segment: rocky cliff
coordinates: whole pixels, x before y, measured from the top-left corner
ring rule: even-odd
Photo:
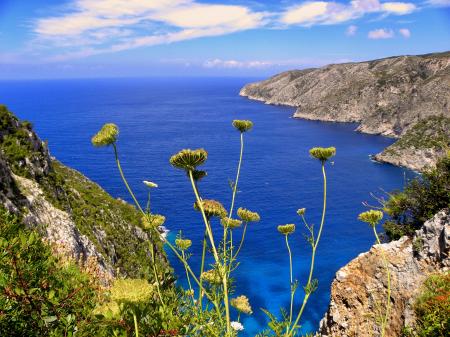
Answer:
[[[379,326],[376,322],[377,317],[384,314],[387,285],[387,280],[382,257],[382,250],[386,254],[391,275],[391,310],[386,333],[387,337],[400,336],[404,327],[414,327],[415,319],[413,305],[420,291],[421,286],[428,275],[440,271],[450,271],[450,211],[446,208],[426,222],[422,228],[416,232],[413,238],[403,237],[399,240],[384,244],[373,246],[369,252],[363,253],[338,271],[332,285],[330,306],[320,325],[319,336],[348,337],[353,336],[364,337],[380,335]]]
[[[101,268],[112,275],[116,273],[132,277],[138,277],[148,262],[148,240],[152,240],[157,246],[161,245],[159,238],[150,238],[139,228],[141,215],[134,207],[120,200],[114,199],[99,186],[85,177],[80,173],[65,166],[50,156],[47,145],[33,131],[30,123],[20,121],[4,106],[0,105],[0,205],[19,216],[26,225],[37,230],[50,241],[64,246],[74,257],[84,260],[92,256],[96,258]],[[160,253],[161,263],[166,264],[164,256]]]
[[[333,122],[359,122],[358,131],[373,134],[379,134],[392,137],[401,137],[417,123],[431,116],[439,116],[450,117],[450,52],[417,56],[400,56],[366,62],[338,64],[330,65],[317,69],[295,70],[285,72],[263,81],[249,84],[241,89],[240,95],[267,103],[292,106],[297,108],[294,117]],[[399,163],[409,167],[409,162],[399,159]],[[423,158],[420,151],[416,151],[419,158]]]
[[[373,156],[375,160],[399,166],[403,166],[418,171],[422,171],[428,166],[434,166],[438,158],[442,157],[450,148],[450,118],[442,116],[431,116],[418,122],[411,128],[404,133],[398,141],[385,149],[380,153]]]

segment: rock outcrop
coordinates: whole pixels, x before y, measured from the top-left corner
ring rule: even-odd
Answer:
[[[148,241],[152,240],[157,248],[161,247],[161,240],[156,237],[150,237],[140,229],[141,215],[134,207],[121,200],[114,199],[99,186],[78,172],[65,166],[50,156],[47,145],[33,131],[30,122],[21,122],[4,106],[0,105],[0,206],[19,216],[28,227],[37,230],[49,242],[64,246],[73,257],[83,260],[93,257],[98,263],[101,270],[111,275],[117,272],[125,276],[136,277],[141,275],[143,266],[147,264],[150,255]],[[162,249],[158,253],[163,266],[169,268]]]
[[[316,120],[338,122],[359,122],[358,131],[371,134],[379,134],[396,138],[402,136],[419,121],[431,116],[439,116],[450,117],[450,52],[416,56],[400,56],[366,62],[338,64],[330,65],[317,69],[295,70],[282,73],[264,81],[248,84],[241,89],[240,95],[270,104],[286,105],[296,107],[295,117]],[[416,153],[419,159],[427,152],[420,150]]]
[[[446,154],[450,146],[450,119],[442,116],[432,116],[422,120],[414,125],[411,129],[407,130],[403,136],[396,142],[385,149],[380,153],[373,156],[375,160],[399,166],[407,167],[417,171],[422,171],[429,167],[434,166],[439,158]]]
[[[367,252],[360,255],[338,271],[332,285],[330,306],[320,325],[319,335],[325,337],[380,336],[379,324],[376,323],[378,318],[384,315],[386,308],[387,279],[382,257],[382,251],[387,258],[391,277],[391,310],[386,333],[387,337],[401,336],[402,329],[407,326],[414,327],[415,317],[413,306],[424,280],[432,273],[450,270],[450,211],[446,209],[438,213],[431,219],[427,221],[421,229],[416,232],[413,238],[403,237],[399,240],[384,244],[374,246]]]

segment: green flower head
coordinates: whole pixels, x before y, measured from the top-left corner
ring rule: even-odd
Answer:
[[[280,233],[284,235],[288,235],[292,234],[295,230],[295,224],[288,224],[284,225],[279,225],[277,228],[277,229]]]
[[[201,274],[201,279],[211,284],[212,285],[220,285],[222,282],[222,280],[218,271],[214,269],[212,269],[207,271],[206,271]]]
[[[221,203],[217,201],[213,200],[204,199],[204,200],[200,201],[206,216],[209,217],[217,217],[221,218],[226,217],[227,213],[227,212]],[[194,209],[200,212],[200,208],[198,202],[194,202]]]
[[[163,225],[166,219],[165,216],[157,214],[145,214],[142,218],[142,225],[145,230],[149,230],[158,228],[158,227]]]
[[[242,221],[238,219],[234,219],[227,217],[225,217],[221,219],[221,222],[222,226],[232,229],[236,228],[242,225]]]
[[[242,133],[250,130],[253,126],[253,122],[249,120],[233,120],[233,122],[232,123],[235,128]]]
[[[249,315],[253,313],[247,297],[243,295],[242,295],[235,298],[231,299],[230,303],[232,307],[233,307],[238,310],[238,311]]]
[[[192,241],[188,239],[177,239],[176,238],[175,243],[178,249],[184,251],[190,248],[192,244]]]
[[[374,227],[382,220],[383,216],[383,212],[376,210],[370,210],[359,214],[358,219],[363,222],[367,223],[371,226]]]
[[[155,183],[150,181],[144,180],[143,182],[147,187],[152,188],[156,188],[159,186]]]
[[[311,157],[318,159],[323,162],[327,161],[331,157],[335,156],[336,152],[336,148],[334,147],[322,148],[324,147],[315,147],[309,150]]]
[[[303,216],[305,214],[306,210],[306,208],[302,208],[297,210],[297,214],[300,216]]]
[[[194,181],[199,181],[205,177],[206,175],[207,177],[207,172],[202,170],[196,170],[192,171],[192,173]]]
[[[194,171],[197,166],[204,164],[207,158],[207,152],[203,149],[198,149],[194,150],[188,149],[184,149],[173,155],[170,159],[170,164],[176,168],[182,169],[188,171]]]
[[[239,208],[237,211],[237,215],[245,222],[256,222],[260,221],[260,217],[258,213],[257,212],[253,212],[249,210],[243,208]]]
[[[119,133],[119,129],[118,128],[115,124],[112,123],[108,123],[104,125],[103,126],[100,131],[99,131],[92,137],[91,141],[94,146],[98,147],[107,146],[112,144],[116,142]]]
[[[131,303],[135,304],[142,303],[149,301],[153,294],[153,286],[149,284],[147,280],[143,279],[117,279],[114,283],[111,289],[111,299],[118,303]]]
[[[108,302],[96,307],[93,312],[94,315],[100,315],[108,319],[119,319],[121,311],[119,305],[115,302]]]

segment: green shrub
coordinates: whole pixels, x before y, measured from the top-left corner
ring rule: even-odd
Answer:
[[[385,232],[391,240],[395,240],[404,235],[411,235],[424,224],[423,223],[432,217],[439,211],[450,206],[450,153],[448,155],[440,159],[435,167],[424,172],[422,176],[415,179],[408,183],[404,191],[392,194],[389,200],[385,203],[384,208],[385,212],[392,218],[384,224]]]
[[[80,271],[77,265],[53,255],[50,246],[42,241],[38,233],[24,229],[19,220],[0,208],[0,336],[72,336],[75,331],[84,325],[89,324],[88,319],[96,301],[96,289],[91,282],[89,275]]]
[[[417,318],[417,324],[414,336],[421,337],[442,337],[450,335],[450,273],[446,273],[444,274],[437,274],[429,276],[424,283],[422,292],[416,301],[415,306],[415,311]]]

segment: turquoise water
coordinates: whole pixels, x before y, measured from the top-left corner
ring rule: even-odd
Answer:
[[[322,200],[322,178],[319,163],[308,156],[308,149],[314,146],[334,146],[338,149],[333,165],[327,165],[329,184],[328,209],[324,231],[318,250],[315,276],[319,281],[319,289],[312,297],[302,321],[304,331],[315,330],[328,306],[330,285],[337,270],[372,244],[373,238],[370,229],[356,220],[357,214],[363,210],[362,201],[376,202],[370,196],[370,192],[382,194],[381,189],[388,191],[400,188],[411,173],[399,168],[372,162],[368,157],[392,143],[392,139],[353,132],[357,125],[314,122],[290,118],[293,108],[271,106],[239,97],[239,89],[254,78],[217,78],[167,79],[143,79],[23,81],[0,82],[0,103],[5,104],[21,118],[31,120],[41,138],[49,141],[50,152],[64,163],[80,171],[98,183],[114,196],[130,200],[115,168],[112,148],[93,149],[89,138],[106,122],[115,122],[120,128],[119,151],[126,175],[144,203],[147,192],[141,180],[152,180],[160,185],[152,195],[152,210],[167,216],[166,226],[174,233],[180,230],[194,241],[192,262],[197,270],[203,232],[202,218],[192,208],[194,197],[184,173],[171,167],[167,159],[182,148],[204,147],[210,154],[205,168],[209,175],[199,185],[204,197],[219,200],[228,208],[232,198],[227,179],[234,179],[239,153],[239,134],[230,124],[234,118],[254,120],[254,130],[245,135],[244,160],[236,204],[260,212],[262,221],[249,226],[246,241],[240,256],[241,264],[235,275],[236,295],[247,294],[255,314],[243,319],[245,330],[241,336],[252,336],[266,325],[266,318],[259,308],[267,308],[278,314],[281,306],[288,307],[289,295],[288,257],[283,237],[276,230],[277,224],[298,223],[297,230],[291,241],[294,258],[295,277],[304,285],[309,267],[310,249],[302,235],[304,231],[296,214],[297,208],[306,207],[308,222],[319,224]],[[184,273],[180,264],[171,258],[182,283]],[[213,225],[218,235],[222,227],[216,221]],[[296,300],[297,308],[302,296],[300,289]],[[237,229],[235,238],[241,234]]]

